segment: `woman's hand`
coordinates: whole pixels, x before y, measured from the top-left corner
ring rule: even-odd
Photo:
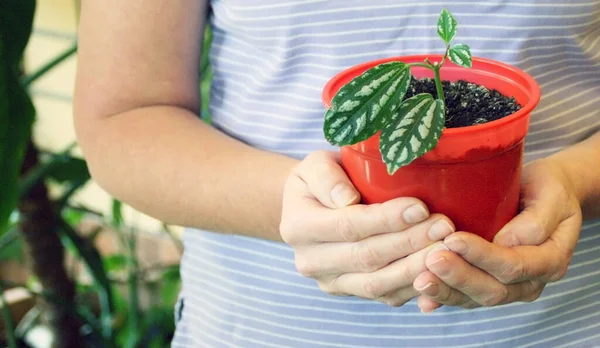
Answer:
[[[382,302],[392,306],[400,306],[420,294],[413,288],[413,282],[418,275],[426,270],[425,261],[428,254],[436,250],[447,250],[440,241],[454,231],[452,224],[446,217],[439,215],[430,215],[423,202],[413,198],[398,198],[382,204],[365,205],[357,204],[361,198],[332,153],[317,152],[310,155],[299,164],[287,180],[284,192],[282,219],[280,229],[282,239],[294,248],[296,266],[300,273],[317,281],[321,289],[330,294],[342,296],[356,296]]]
[[[582,216],[580,204],[574,192],[573,185],[557,162],[547,159],[534,162],[524,167],[522,185],[522,212],[504,227],[495,238],[494,243],[490,243],[473,234],[463,232],[451,234],[443,242],[450,250],[430,254],[426,260],[428,270],[417,277],[413,285],[422,295],[418,300],[418,304],[423,312],[431,312],[441,305],[460,306],[466,308],[500,305],[520,301],[529,302],[537,299],[548,282],[558,281],[565,275],[581,230]]]

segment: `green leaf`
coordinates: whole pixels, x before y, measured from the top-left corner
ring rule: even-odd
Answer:
[[[72,226],[76,226],[80,224],[83,219],[85,214],[82,211],[69,208],[67,208],[62,210],[62,216],[65,222],[68,224]]]
[[[108,338],[112,337],[112,317],[115,309],[113,296],[114,294],[100,255],[97,249],[87,240],[83,238],[69,225],[65,222],[61,221],[61,228],[59,231],[62,240],[73,245],[89,270],[98,289],[101,309],[101,319],[103,331],[102,334],[104,338]],[[70,247],[67,243],[66,247]]]
[[[103,261],[104,267],[107,272],[117,272],[126,270],[128,262],[126,255],[120,254],[114,254],[103,257]]]
[[[16,261],[20,263],[24,263],[24,250],[23,243],[19,236],[18,230],[15,228],[0,236],[0,263],[11,260]]]
[[[35,112],[30,98],[19,82],[19,76],[23,53],[30,37],[35,9],[35,0],[2,0],[0,4],[0,198],[0,235],[6,230],[8,218],[17,205],[19,195],[18,186],[18,180],[21,166],[25,151],[30,135]]]
[[[112,199],[112,224],[115,228],[119,228],[123,226],[124,222],[123,216],[122,213],[122,202],[116,199]]]
[[[2,311],[2,315],[4,323],[4,330],[6,334],[8,341],[8,347],[13,348],[18,348],[17,343],[15,335],[14,325],[11,311],[8,303],[4,295],[4,289],[2,285],[0,285],[0,306]]]
[[[38,79],[43,76],[70,57],[77,51],[78,47],[77,42],[74,42],[71,46],[59,54],[54,58],[45,64],[37,70],[25,76],[21,80],[21,84],[25,87],[29,86]]]
[[[201,103],[202,108],[201,112],[201,116],[207,123],[211,124],[210,103],[210,94],[213,75],[213,70],[209,60],[213,38],[213,34],[211,26],[206,26],[204,36],[200,69],[200,81]]]
[[[162,303],[167,306],[174,306],[177,300],[180,290],[181,284],[181,280],[179,266],[173,266],[168,268],[163,272],[162,276],[161,287],[162,285],[161,293]]]
[[[80,236],[71,226],[62,221],[61,226],[60,233],[66,240],[72,244],[79,255],[84,261],[85,265],[90,271],[96,284],[106,291],[110,295],[110,283],[103,265],[102,258],[99,253],[98,250],[85,239]]]
[[[21,178],[19,185],[20,197],[23,197],[27,195],[31,189],[41,182],[46,179],[55,168],[60,166],[63,163],[68,162],[70,152],[75,143],[74,143],[59,153],[51,155],[49,160],[44,160],[34,168],[28,171],[26,175]]]
[[[0,236],[6,229],[10,216],[17,206],[19,195],[19,183],[20,169],[22,164],[34,117],[34,108],[28,96],[18,87],[15,77],[7,77],[6,70],[0,66],[0,198]],[[2,57],[0,52],[0,65]]]
[[[85,182],[76,182],[69,185],[69,186],[61,195],[56,201],[55,199],[56,206],[61,209],[65,207],[70,199],[85,185]]]
[[[144,315],[142,324],[141,335],[142,339],[138,347],[155,348],[153,347],[160,348],[168,346],[171,339],[170,338],[175,329],[175,319],[172,307],[166,305],[161,307],[150,308]]]
[[[460,66],[468,68],[472,68],[472,57],[470,49],[467,45],[463,44],[456,44],[450,48],[448,56],[449,56],[450,61]]]
[[[56,165],[48,172],[48,176],[55,181],[59,183],[74,183],[87,182],[91,178],[86,161],[80,158],[69,156],[65,156],[62,161]]]
[[[0,40],[4,41],[4,56],[0,62],[8,62],[12,65],[11,69],[17,70],[21,63],[22,54],[29,41],[33,26],[33,21],[36,5],[36,0],[3,0],[0,3]]]
[[[400,168],[410,163],[435,147],[441,135],[445,122],[445,112],[443,102],[439,99],[434,100],[431,95],[422,93],[405,100],[381,132],[380,147],[381,154],[390,175],[394,173]]]
[[[452,39],[456,36],[457,30],[457,22],[452,15],[447,9],[443,9],[438,20],[437,28],[437,32],[440,37],[448,46]]]
[[[410,68],[404,62],[389,62],[374,67],[366,71],[341,88],[332,100],[332,104],[325,114],[324,131],[325,137],[330,144],[340,146],[354,144],[369,138],[382,128],[385,122],[398,107],[403,99],[411,80]]]

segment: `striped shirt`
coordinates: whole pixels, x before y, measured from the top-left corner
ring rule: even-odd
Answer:
[[[535,77],[541,86],[543,98],[533,114],[526,144],[526,161],[547,156],[581,140],[600,130],[600,0],[519,0],[467,1],[422,0],[213,0],[208,15],[215,35],[210,55],[214,73],[210,108],[214,126],[221,131],[255,147],[299,158],[315,150],[336,150],[327,144],[322,133],[324,109],[320,97],[322,88],[329,78],[341,70],[362,62],[390,56],[440,52],[444,48],[434,29],[441,7],[449,8],[460,24],[456,41],[469,44],[474,55],[498,60],[520,67]],[[467,310],[444,306],[428,316],[421,314],[414,300],[399,309],[353,297],[334,297],[321,292],[314,280],[302,277],[295,268],[293,251],[285,244],[238,236],[188,229],[184,235],[185,252],[182,262],[183,287],[177,309],[177,328],[173,347],[567,347],[600,347],[600,259],[600,220],[585,223],[568,272],[562,280],[548,285],[539,299],[532,303],[514,303],[504,306]]]

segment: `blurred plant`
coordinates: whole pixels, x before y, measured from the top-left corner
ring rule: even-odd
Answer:
[[[55,347],[161,347],[168,346],[174,331],[174,307],[180,286],[179,265],[156,265],[145,269],[141,268],[136,257],[137,243],[136,229],[124,223],[121,202],[114,200],[110,217],[74,203],[73,196],[91,179],[86,162],[73,154],[74,144],[57,153],[42,150],[35,143],[31,133],[36,112],[28,92],[29,85],[77,52],[76,42],[36,71],[24,75],[23,54],[31,33],[36,4],[35,0],[1,0],[0,5],[0,260],[25,258],[28,262],[33,275],[28,284],[15,284],[0,279],[0,299],[7,337],[4,343],[10,347],[25,346],[25,338],[32,327],[42,324],[48,326],[53,332]],[[18,286],[28,289],[40,302],[14,327],[3,296],[4,289]],[[212,74],[208,58],[208,51],[212,41],[212,32],[207,28],[204,40],[204,53],[199,71],[202,77],[202,118],[210,121],[207,103]],[[101,231],[114,231],[120,243],[120,253],[102,257],[95,246],[95,240]],[[69,255],[84,266],[91,278],[90,282],[79,281],[78,271],[65,269],[65,255]],[[80,228],[83,218],[94,216],[98,229],[84,235]],[[142,308],[138,300],[141,290],[150,291],[150,304]],[[56,194],[49,194],[49,185],[56,189]],[[178,243],[165,225],[164,230]]]

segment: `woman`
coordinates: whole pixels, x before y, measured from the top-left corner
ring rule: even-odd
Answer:
[[[600,313],[593,308],[600,290],[600,221],[600,176],[600,80],[600,1],[562,2],[432,1],[216,0],[144,1],[90,0],[83,2],[75,108],[76,131],[96,181],[116,197],[161,220],[187,226],[182,264],[183,288],[177,310],[176,347],[427,347],[599,345]],[[434,29],[442,6],[449,9],[459,21],[458,39],[471,46],[473,54],[511,63],[531,73],[541,85],[543,98],[532,117],[523,178],[523,212],[501,230],[493,244],[467,233],[455,232],[452,222],[441,214],[431,214],[420,200],[407,197],[372,206],[358,204],[360,197],[335,159],[336,149],[327,145],[322,134],[323,109],[319,94],[326,81],[338,71],[361,62],[389,56],[440,52],[443,46]],[[212,127],[199,120],[198,70],[204,24],[212,25],[215,37],[211,52],[214,76],[211,98]]]

